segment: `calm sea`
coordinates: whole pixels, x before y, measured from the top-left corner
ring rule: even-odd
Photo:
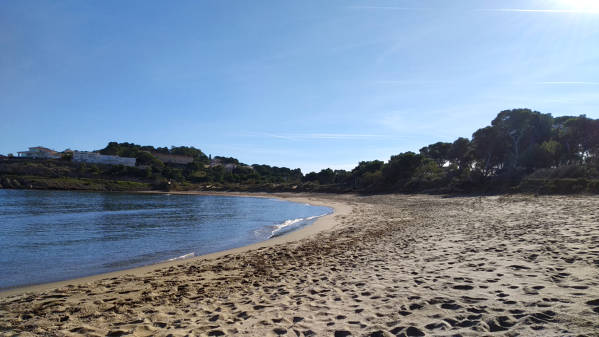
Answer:
[[[5,288],[63,280],[146,265],[169,260],[220,251],[262,241],[312,223],[318,217],[333,212],[330,208],[264,198],[215,196],[111,193],[60,191],[0,190],[0,289]]]

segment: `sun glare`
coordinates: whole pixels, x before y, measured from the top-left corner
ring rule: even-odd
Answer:
[[[565,7],[569,10],[573,10],[577,11],[593,13],[599,13],[599,0],[559,0],[559,4]]]

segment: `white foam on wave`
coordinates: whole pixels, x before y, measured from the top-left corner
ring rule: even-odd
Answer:
[[[300,218],[287,220],[280,224],[273,226],[273,228],[269,237],[270,239],[276,236],[281,233],[280,232],[284,230],[284,229],[302,222],[305,222],[310,221],[323,216],[327,215],[329,213],[325,213],[325,214],[307,217],[305,218]]]
[[[193,252],[181,256],[169,259],[168,261],[172,261],[186,259],[190,258],[195,257],[195,253]]]

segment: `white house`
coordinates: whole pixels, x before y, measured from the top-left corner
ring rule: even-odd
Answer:
[[[39,146],[37,147],[29,147],[29,151],[22,151],[17,153],[19,157],[27,158],[44,159],[57,159],[61,158],[61,154],[59,152],[43,147]]]
[[[99,153],[95,152],[81,151],[73,151],[73,161],[76,162],[91,163],[100,164],[117,165],[121,165],[133,167],[136,163],[136,158],[122,157],[110,155],[103,155]]]

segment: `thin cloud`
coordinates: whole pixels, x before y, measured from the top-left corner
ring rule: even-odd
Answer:
[[[510,8],[484,8],[482,9],[471,9],[465,11],[484,12],[504,12],[527,13],[544,13],[567,14],[599,14],[598,10],[565,9],[532,9]],[[383,6],[351,6],[350,9],[367,9],[380,10],[403,11],[429,11],[436,10],[435,8],[417,7],[405,7]]]
[[[433,8],[424,8],[408,7],[404,7],[384,6],[351,6],[348,8],[353,9],[370,9],[391,10],[404,11],[421,10],[433,10]]]
[[[545,85],[590,85],[592,86],[599,85],[599,82],[593,82],[575,81],[547,81],[543,82],[538,82],[538,84]]]
[[[569,13],[590,14],[595,14],[599,13],[599,11],[587,10],[565,9],[530,9],[508,8],[493,8],[491,9],[477,9],[474,11],[493,12],[507,12],[530,13]]]
[[[521,85],[551,85],[560,86],[558,85],[567,86],[595,86],[599,85],[599,82],[583,81],[543,81],[541,82],[496,82],[496,84],[501,85],[514,85],[512,84]],[[376,85],[437,85],[437,84],[441,85],[454,84],[458,82],[456,81],[425,80],[376,80],[378,81],[369,82]]]
[[[297,133],[281,134],[264,133],[256,135],[260,136],[279,139],[291,140],[295,141],[302,140],[356,140],[377,139],[381,139],[388,138],[388,135],[374,134],[355,134],[333,133]]]
[[[454,82],[447,81],[433,80],[378,80],[376,81],[371,82],[376,85],[426,85],[445,84],[449,84]]]

